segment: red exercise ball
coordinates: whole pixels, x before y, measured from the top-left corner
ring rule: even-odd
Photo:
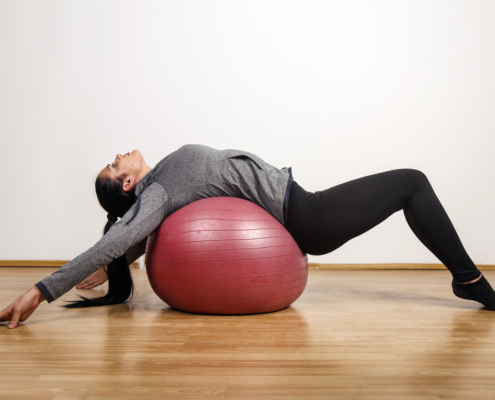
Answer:
[[[303,253],[287,230],[271,215],[261,207],[247,200],[230,197],[214,197],[200,200],[183,207],[166,218],[161,225],[149,236],[146,251],[146,269],[150,283],[154,291],[162,300],[175,309],[194,313],[231,315],[273,312],[287,307],[301,295],[306,285],[308,272],[307,256]]]

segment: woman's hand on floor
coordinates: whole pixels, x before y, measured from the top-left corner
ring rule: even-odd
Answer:
[[[77,289],[91,289],[100,285],[104,283],[108,280],[108,276],[106,272],[105,272],[103,268],[101,268],[93,274],[76,286]]]
[[[42,301],[46,300],[40,290],[35,286],[20,297],[13,303],[2,311],[0,314],[0,322],[5,321],[10,321],[8,328],[12,329],[17,326],[19,321],[23,322],[33,313]]]

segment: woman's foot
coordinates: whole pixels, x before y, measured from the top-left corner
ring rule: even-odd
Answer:
[[[482,304],[489,309],[495,311],[495,292],[492,288],[488,281],[487,281],[482,274],[478,279],[469,283],[458,283],[453,280],[452,285],[453,291],[456,296],[463,299],[471,300],[476,301]]]
[[[91,289],[100,285],[104,283],[108,280],[108,276],[103,267],[93,274],[78,285],[75,287],[78,289]]]
[[[458,283],[456,284],[468,284],[476,282],[481,279],[481,277],[484,275],[480,275],[479,277],[473,280],[468,282],[464,282]]]

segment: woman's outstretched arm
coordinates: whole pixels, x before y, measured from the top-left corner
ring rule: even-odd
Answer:
[[[118,258],[126,252],[128,248],[142,240],[158,227],[167,214],[167,195],[164,189],[158,184],[154,183],[143,192],[141,198],[141,206],[138,214],[130,223],[126,224],[133,216],[135,205],[128,211],[120,221],[116,223],[100,241],[92,247],[37,284],[8,307],[4,309],[0,315],[0,321],[11,321],[8,327],[15,327],[19,321],[23,321],[29,317],[43,300],[50,302],[57,299],[93,273],[107,264],[114,258]],[[17,321],[12,318],[19,316]]]
[[[140,210],[134,219],[128,224],[134,214],[136,204],[104,235],[98,243],[43,280],[36,284],[49,303],[57,299],[96,271],[109,263],[115,258],[122,256],[133,245],[141,241],[160,225],[166,214],[167,194],[159,184],[153,183],[142,193]]]

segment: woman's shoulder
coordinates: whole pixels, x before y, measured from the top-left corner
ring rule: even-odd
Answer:
[[[135,196],[141,196],[146,198],[161,199],[166,199],[167,195],[166,191],[163,186],[157,182],[151,181],[146,182],[139,182],[135,192]]]

